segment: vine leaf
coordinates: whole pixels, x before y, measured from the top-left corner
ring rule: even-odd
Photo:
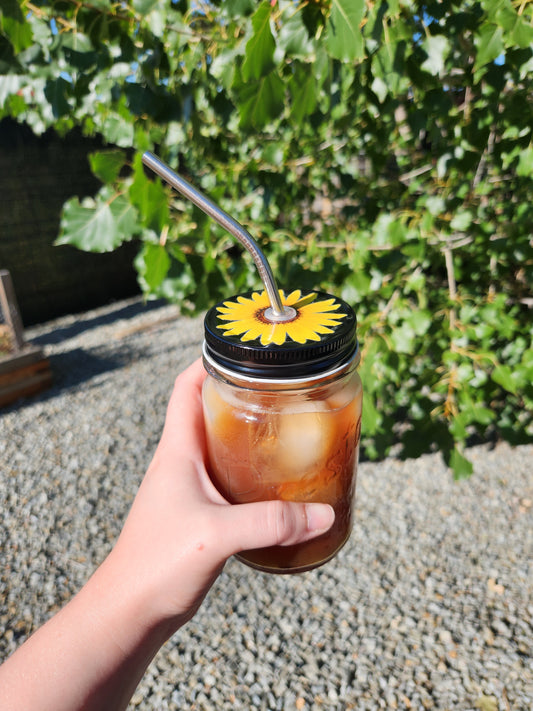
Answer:
[[[533,147],[529,146],[529,147],[521,151],[519,155],[519,161],[517,167],[517,174],[522,177],[533,176]]]
[[[285,21],[281,26],[277,42],[277,46],[283,49],[287,56],[306,58],[314,52],[314,44],[310,37],[307,29],[303,21],[302,12],[296,12]]]
[[[477,54],[474,66],[474,72],[497,58],[504,52],[503,31],[501,27],[488,22],[486,25],[482,27],[478,36],[475,41],[477,49]]]
[[[365,0],[332,0],[331,12],[327,21],[327,43],[329,51],[332,57],[345,61],[353,61],[364,57],[364,43],[360,26],[365,10]]]
[[[254,31],[253,35],[246,45],[245,58],[242,68],[242,76],[245,81],[256,80],[270,72],[274,67],[273,57],[276,46],[275,42],[270,26],[270,20],[272,8],[268,2],[263,2],[254,14],[252,18],[252,24]]]
[[[133,0],[133,7],[135,11],[144,16],[149,14],[158,4],[158,0]]]
[[[167,275],[171,264],[171,260],[167,251],[163,245],[157,244],[146,243],[142,250],[142,259],[144,263],[143,276],[150,289],[154,291],[160,286]]]
[[[109,150],[107,151],[101,151],[92,153],[88,156],[91,169],[94,175],[100,179],[104,183],[112,183],[118,178],[119,174],[125,163],[125,155],[123,151],[117,150]]]
[[[296,76],[294,82],[290,82],[290,88],[292,100],[291,117],[296,123],[301,122],[305,116],[310,115],[314,110],[317,104],[317,98],[316,79],[311,72],[304,76]]]
[[[64,78],[60,76],[56,79],[47,81],[45,86],[44,93],[51,106],[54,117],[59,118],[69,113],[71,109],[67,99],[71,90],[71,84]]]
[[[422,45],[428,56],[421,66],[421,68],[434,76],[439,76],[445,67],[445,62],[450,50],[450,44],[447,38],[442,35],[438,35],[427,38]]]
[[[467,478],[473,473],[473,465],[464,455],[460,453],[456,446],[451,452],[449,457],[448,464],[453,472],[453,476],[455,480]]]
[[[15,53],[19,53],[32,45],[33,39],[31,27],[24,17],[20,7],[16,0],[2,0],[2,5],[0,13],[0,35],[6,36],[11,44]]]
[[[260,128],[270,121],[278,117],[284,107],[284,83],[276,73],[271,73],[259,81],[240,87],[240,107],[241,127],[251,127]]]
[[[137,227],[137,211],[125,196],[120,195],[109,201],[109,192],[105,187],[95,199],[89,198],[80,203],[78,198],[73,198],[65,203],[61,217],[60,234],[54,245],[71,245],[88,252],[110,252],[116,248],[125,241],[129,241],[135,234]]]
[[[145,226],[159,234],[165,226],[168,225],[169,219],[168,197],[160,180],[149,180],[146,176],[144,171],[140,154],[137,154],[134,160],[134,178],[129,190],[129,196],[132,202],[139,211],[141,220]]]

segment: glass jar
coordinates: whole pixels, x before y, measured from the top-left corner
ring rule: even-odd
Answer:
[[[290,573],[307,571],[329,561],[348,540],[351,530],[361,423],[362,387],[357,368],[359,361],[355,315],[348,304],[327,294],[312,292],[304,296],[297,290],[282,299],[297,313],[290,322],[272,324],[263,317],[268,304],[266,295],[257,293],[239,296],[211,309],[205,321],[204,363],[208,373],[203,390],[204,414],[208,455],[208,472],[215,486],[228,501],[234,504],[277,499],[306,502],[323,502],[331,504],[335,511],[335,521],[331,529],[313,540],[298,544],[245,551],[238,556],[243,562],[266,572]]]

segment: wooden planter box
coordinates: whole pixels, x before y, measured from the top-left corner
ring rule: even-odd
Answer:
[[[9,273],[3,269],[0,273],[0,303],[4,324],[4,331],[9,335],[10,351],[4,354],[0,353],[0,408],[10,404],[21,398],[33,395],[49,387],[52,383],[52,375],[49,362],[40,348],[24,343],[23,331],[12,283]]]
[[[0,358],[0,408],[14,402],[18,399],[36,394],[52,385],[52,375],[49,361],[45,358],[41,349],[33,347],[27,347],[13,355]]]

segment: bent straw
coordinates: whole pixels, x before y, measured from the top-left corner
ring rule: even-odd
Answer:
[[[143,163],[163,179],[172,187],[182,194],[234,236],[251,255],[256,266],[267,293],[271,308],[265,312],[265,317],[274,322],[288,321],[296,315],[293,309],[282,304],[276,282],[268,261],[256,242],[244,227],[183,178],[173,171],[152,153],[146,151],[142,157]]]

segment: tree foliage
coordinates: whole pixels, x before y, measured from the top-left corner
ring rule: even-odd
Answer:
[[[384,456],[395,443],[406,457],[439,447],[458,478],[472,471],[463,449],[471,437],[502,437],[513,443],[531,439],[533,410],[532,285],[533,103],[533,3],[529,0],[433,1],[295,0],[162,1],[3,0],[0,24],[0,113],[28,123],[37,134],[52,126],[63,132],[77,124],[87,134],[101,133],[110,149],[91,155],[91,167],[103,186],[92,200],[66,202],[58,242],[96,251],[112,250],[126,240],[141,239],[136,265],[144,293],[177,301],[185,312],[204,309],[223,296],[260,286],[251,261],[218,226],[143,170],[140,154],[151,149],[248,227],[266,251],[282,287],[321,288],[341,295],[357,309],[363,358],[365,447],[368,457]]]

